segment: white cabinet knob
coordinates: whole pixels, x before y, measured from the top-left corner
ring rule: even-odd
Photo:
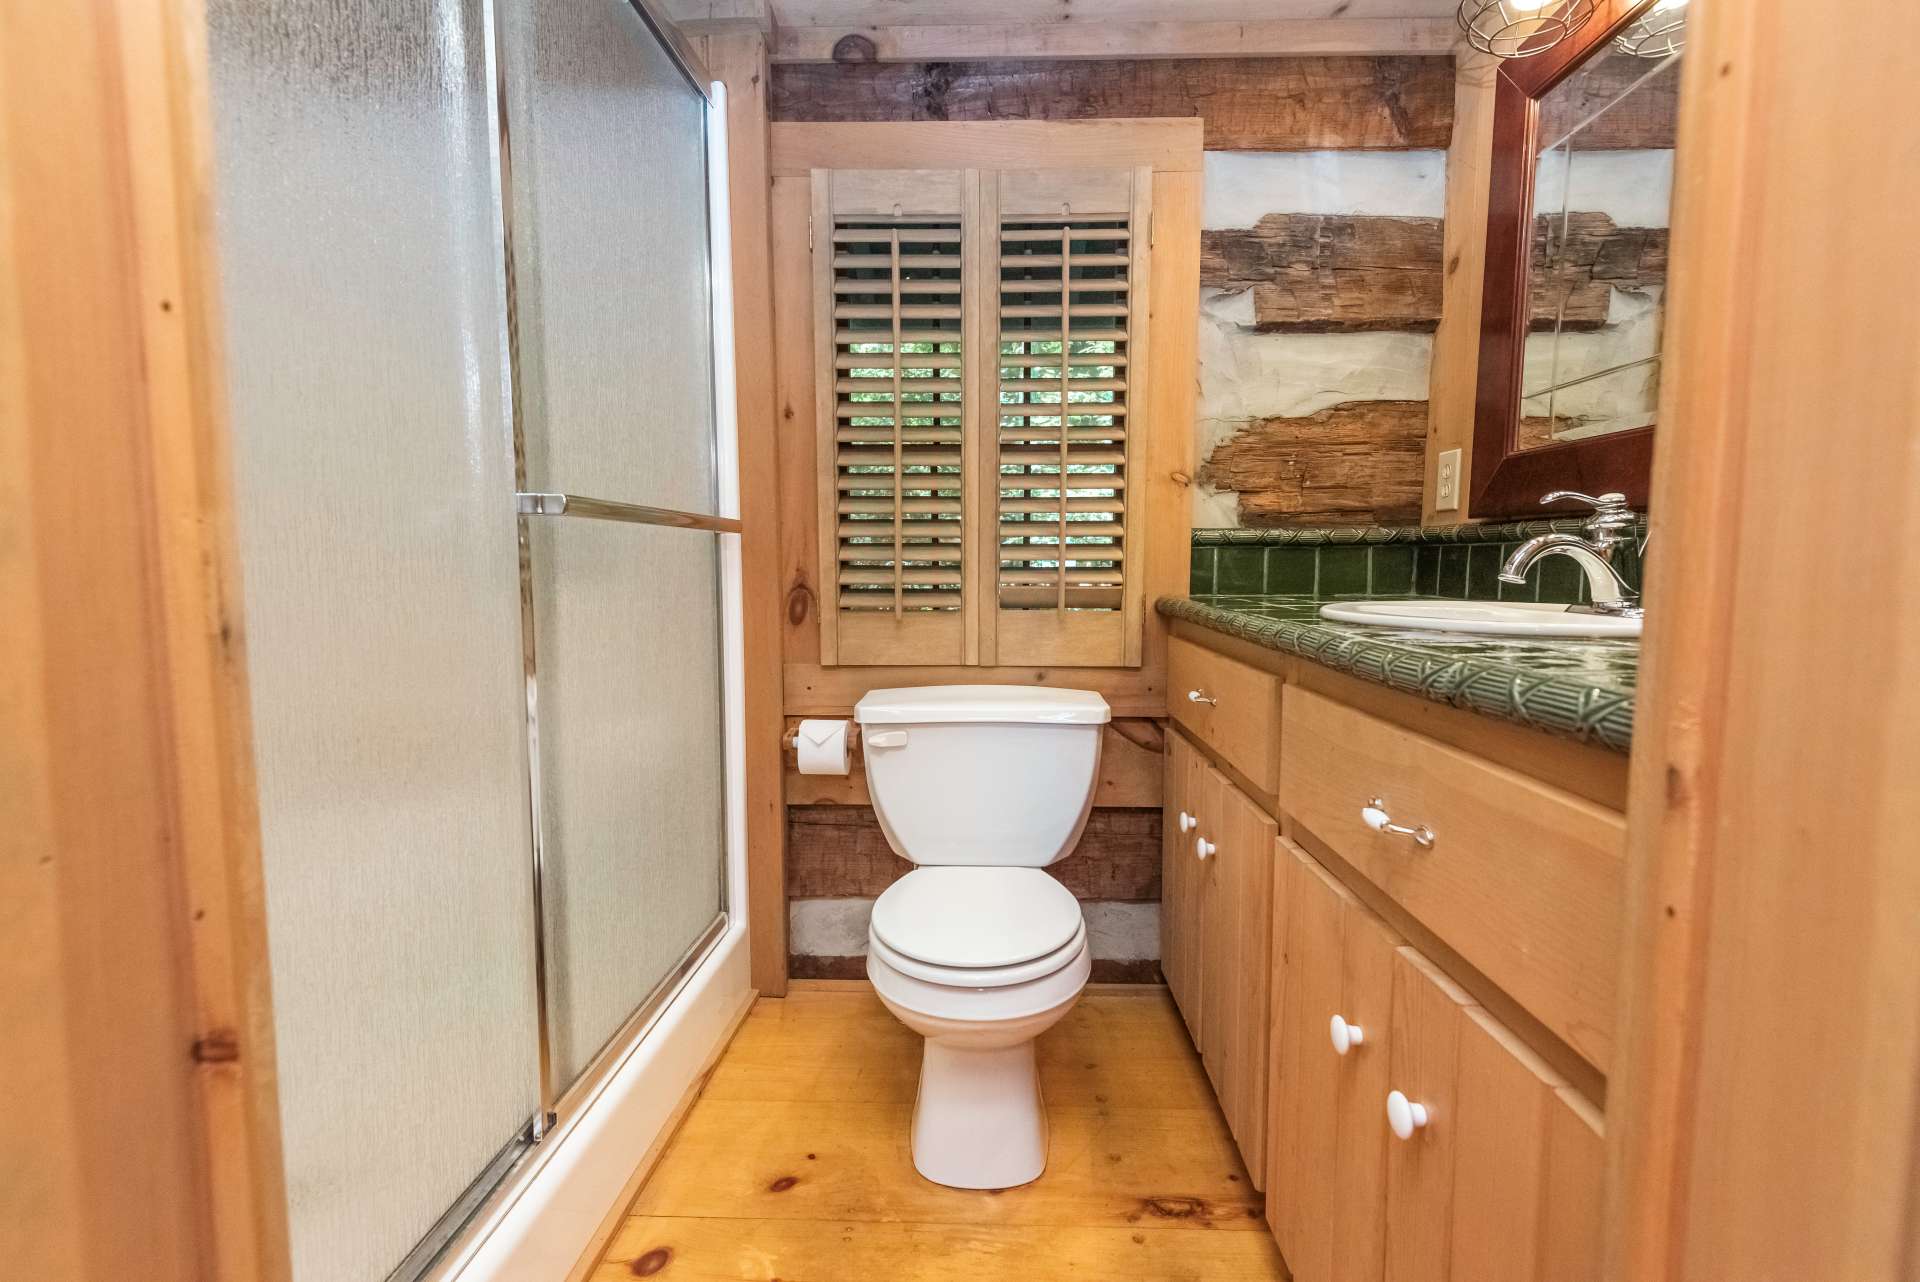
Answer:
[[[1218,702],[1217,698],[1209,696],[1202,690],[1197,689],[1187,691],[1187,697],[1191,703],[1217,706]]]
[[[1410,1101],[1401,1091],[1395,1090],[1389,1093],[1386,1104],[1388,1121],[1394,1134],[1402,1140],[1411,1139],[1416,1131],[1429,1125],[1429,1112],[1425,1105]]]
[[[1217,848],[1216,844],[1207,840],[1204,836],[1196,837],[1195,846],[1195,852],[1198,858],[1203,861],[1216,852]]]
[[[1335,1014],[1330,1019],[1330,1035],[1333,1048],[1337,1054],[1345,1056],[1351,1048],[1364,1044],[1364,1030],[1360,1025],[1348,1023],[1341,1015]]]
[[[1183,834],[1193,830],[1199,823],[1198,817],[1181,810],[1178,816],[1179,831]]]

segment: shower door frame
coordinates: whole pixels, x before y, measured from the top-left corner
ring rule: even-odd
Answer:
[[[483,0],[485,39],[494,76],[492,105],[496,134],[495,186],[503,276],[502,323],[515,476],[513,511],[516,529],[527,747],[527,804],[539,1082],[537,1112],[391,1273],[387,1282],[457,1278],[535,1180],[570,1127],[585,1114],[700,970],[745,923],[744,662],[739,501],[725,93],[653,0],[607,0],[629,6],[702,101],[706,168],[706,274],[709,290],[709,336],[713,357],[711,386],[712,514],[529,489],[516,304],[510,93],[497,0]],[[572,1081],[561,1088],[554,1081],[545,888],[548,874],[542,811],[537,646],[530,521],[548,518],[602,520],[678,529],[719,539],[715,569],[722,653],[715,657],[720,676],[723,779],[720,899],[716,915]]]

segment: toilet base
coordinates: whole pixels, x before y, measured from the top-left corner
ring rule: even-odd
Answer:
[[[1048,1134],[1032,1039],[984,1049],[965,1048],[926,1039],[912,1130],[912,1150],[915,1167],[925,1178],[944,1186],[967,1189],[999,1189],[1025,1184],[1039,1177],[1046,1165]]]

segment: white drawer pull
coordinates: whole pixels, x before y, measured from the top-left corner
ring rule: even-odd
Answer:
[[[1411,1139],[1416,1131],[1429,1125],[1429,1113],[1425,1105],[1410,1101],[1401,1091],[1395,1090],[1389,1093],[1386,1104],[1388,1120],[1393,1133],[1402,1140]]]
[[[1340,1014],[1334,1014],[1330,1021],[1330,1035],[1333,1048],[1338,1055],[1344,1056],[1354,1047],[1364,1044],[1364,1030],[1360,1025],[1348,1023]]]
[[[1199,823],[1198,817],[1183,810],[1178,814],[1178,823],[1179,831],[1183,834],[1193,830]]]
[[[1217,851],[1217,845],[1207,840],[1204,836],[1196,837],[1195,850],[1198,859],[1203,861]]]
[[[1408,826],[1395,823],[1386,809],[1384,799],[1376,797],[1369,800],[1360,812],[1363,822],[1373,831],[1412,837],[1416,844],[1424,848],[1433,847],[1436,835],[1426,825]]]
[[[1202,689],[1195,689],[1187,692],[1187,697],[1191,703],[1204,704],[1217,707],[1218,702],[1217,698],[1207,695]]]

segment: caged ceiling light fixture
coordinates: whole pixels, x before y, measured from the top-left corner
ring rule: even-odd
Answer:
[[[1470,45],[1481,52],[1508,59],[1536,56],[1555,47],[1581,29],[1596,13],[1596,0],[1461,0],[1455,16]]]
[[[1665,58],[1681,52],[1684,47],[1690,0],[1660,0],[1650,10],[1632,22],[1615,40],[1615,47],[1625,53],[1642,58]]]

